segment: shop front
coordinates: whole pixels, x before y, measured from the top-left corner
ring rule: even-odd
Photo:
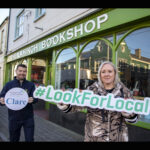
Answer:
[[[86,89],[90,85],[97,80],[97,76],[99,65],[106,60],[112,61],[118,67],[118,73],[122,82],[130,89],[136,99],[144,100],[144,97],[150,97],[150,49],[150,9],[102,9],[100,11],[85,17],[45,37],[10,54],[6,56],[5,75],[5,82],[6,82],[12,79],[14,75],[14,69],[18,63],[25,63],[28,67],[28,72],[27,79],[33,81],[36,86],[43,85],[43,86],[52,85],[57,89],[69,90],[71,91],[75,88],[82,90]],[[42,104],[44,108],[49,110],[49,120],[59,124],[80,134],[84,134],[84,127],[86,111],[73,114],[64,114],[58,109],[54,103],[47,103],[43,105],[43,101],[41,100],[39,108]],[[145,116],[141,115],[139,121],[134,125],[143,128],[150,129],[150,114]]]

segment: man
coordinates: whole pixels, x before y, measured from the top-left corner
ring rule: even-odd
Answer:
[[[26,65],[22,64],[20,64],[17,66],[16,73],[16,77],[13,78],[15,79],[7,83],[6,84],[2,90],[0,96],[0,101],[1,105],[3,105],[5,104],[4,99],[6,93],[11,89],[17,87],[22,88],[27,91],[29,97],[28,102],[28,103],[23,109],[15,111],[13,110],[8,109],[9,130],[10,140],[12,142],[18,142],[20,138],[20,134],[22,126],[24,129],[25,141],[28,142],[33,142],[34,140],[34,119],[33,115],[34,115],[33,111],[33,107],[32,104],[37,102],[38,100],[33,98],[33,93],[35,89],[35,87],[34,83],[31,82],[26,80],[27,69]]]

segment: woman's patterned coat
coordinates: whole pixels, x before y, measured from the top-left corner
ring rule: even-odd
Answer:
[[[130,114],[123,112],[112,111],[106,110],[89,108],[85,107],[87,108],[87,113],[85,127],[85,136],[84,141],[102,141],[100,142],[107,141],[115,142],[120,141],[128,141],[128,129],[126,123],[126,122],[135,123],[137,120],[138,116],[135,114]],[[129,90],[120,82],[119,82],[112,92],[113,95],[114,93],[114,97],[124,97],[125,99],[129,98],[133,98],[132,97]],[[107,95],[107,94],[106,90],[99,86],[98,82],[95,82],[94,84],[88,87],[88,90],[91,90],[95,93],[93,94],[103,95]],[[83,108],[76,106],[71,106],[71,105],[63,107],[61,105],[60,108],[58,103],[57,106],[65,112],[74,112],[81,111]]]

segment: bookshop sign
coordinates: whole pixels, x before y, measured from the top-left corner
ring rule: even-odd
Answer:
[[[24,57],[38,52],[41,51],[45,50],[52,47],[57,46],[61,44],[63,44],[69,41],[80,38],[89,34],[96,32],[100,30],[102,30],[101,25],[101,24],[105,23],[108,19],[108,14],[103,14],[87,21],[72,27],[59,33],[57,33],[46,38],[45,39],[38,42],[29,46],[26,48],[21,49],[20,51],[16,52],[13,54],[9,56],[8,55],[7,62],[8,62]]]
[[[33,43],[15,51],[15,52],[7,56],[7,62],[11,62],[11,61],[25,57],[35,53],[49,49],[65,43],[73,41],[83,37],[85,37],[94,33],[97,33],[105,30],[114,27],[133,21],[144,18],[145,17],[150,17],[149,10],[150,9],[111,9],[113,10],[103,13],[99,12],[90,16],[86,17],[79,21],[65,27],[57,31],[52,33]]]

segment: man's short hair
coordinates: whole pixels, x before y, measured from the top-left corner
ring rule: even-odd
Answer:
[[[19,66],[18,64],[16,69],[18,69],[20,67],[26,68],[28,67],[24,64],[19,64]]]

